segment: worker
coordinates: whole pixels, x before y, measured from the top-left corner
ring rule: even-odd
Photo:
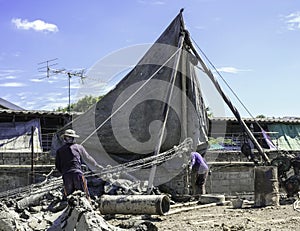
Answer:
[[[73,193],[74,191],[79,190],[85,192],[88,199],[90,198],[86,180],[81,167],[83,159],[89,166],[93,166],[98,171],[100,171],[104,168],[100,165],[90,156],[82,145],[76,143],[76,138],[79,137],[73,129],[67,129],[62,136],[65,144],[57,150],[56,155],[55,164],[57,169],[62,175],[64,185],[65,197]]]
[[[205,185],[209,170],[209,168],[206,162],[206,161],[202,155],[195,151],[196,152],[191,152],[191,159],[190,168],[191,178],[192,194],[197,200],[199,197],[199,195],[204,194],[206,193],[205,186]]]

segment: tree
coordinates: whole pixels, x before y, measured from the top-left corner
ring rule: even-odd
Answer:
[[[92,105],[96,103],[104,97],[102,96],[95,97],[91,96],[85,96],[77,101],[76,103],[72,103],[70,106],[70,108],[72,112],[84,112],[88,110]],[[66,112],[68,111],[68,107],[63,108],[60,107],[54,111]]]
[[[266,118],[266,116],[261,114],[262,115],[257,115],[256,118],[261,118],[262,119]]]

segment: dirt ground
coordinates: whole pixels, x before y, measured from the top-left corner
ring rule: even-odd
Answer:
[[[300,230],[300,212],[294,210],[293,203],[291,202],[288,204],[277,206],[269,206],[261,208],[256,208],[248,205],[238,209],[233,208],[232,205],[224,206],[215,206],[203,208],[177,213],[171,215],[152,217],[151,220],[157,227],[161,231],[197,231],[201,230],[208,231],[218,231],[222,230],[227,231],[280,231]],[[117,224],[119,220],[114,220],[113,223]]]
[[[264,231],[283,230],[300,230],[300,213],[294,210],[292,205],[274,207],[234,209],[228,206],[219,206],[194,210],[187,212],[183,212],[179,214],[175,214],[160,218],[163,220],[155,223],[159,230],[167,231],[168,230],[183,230],[194,231],[203,230],[207,231],[211,230],[247,230],[256,231],[260,230]]]

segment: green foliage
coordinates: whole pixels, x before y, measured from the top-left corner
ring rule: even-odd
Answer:
[[[261,114],[262,115],[257,115],[256,118],[262,118],[260,119],[266,118],[266,116]]]
[[[209,107],[206,107],[205,109],[207,113],[208,118],[212,118],[213,116],[213,112],[211,112]]]
[[[70,111],[73,112],[84,112],[88,110],[91,106],[103,98],[103,96],[94,97],[92,96],[85,96],[77,101],[76,103],[72,103],[70,106]],[[68,106],[64,108],[60,107],[55,110],[55,111],[64,112],[68,112]]]
[[[236,143],[229,138],[219,137],[215,138],[213,137],[209,137],[209,141],[208,141],[210,145],[216,144],[229,145],[236,145]]]

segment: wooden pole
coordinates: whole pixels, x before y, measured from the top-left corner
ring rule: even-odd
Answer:
[[[32,126],[31,129],[31,184],[35,183],[34,182],[34,126]]]
[[[180,52],[176,54],[175,61],[173,65],[172,78],[172,84],[169,95],[168,96],[167,104],[167,108],[166,112],[164,116],[164,119],[162,127],[160,130],[159,136],[159,140],[154,155],[158,155],[160,151],[162,143],[164,132],[165,134],[165,129],[167,121],[169,110],[171,100],[174,86],[175,85],[175,81],[177,76],[177,72],[180,59],[182,50],[180,50]],[[153,165],[150,171],[150,173],[148,183],[147,194],[151,194],[153,187],[154,180],[157,166],[155,165]],[[182,49],[182,47],[184,40],[184,34],[182,33],[179,39],[178,45],[178,49]]]
[[[71,89],[71,82],[70,84],[71,80],[71,73],[68,73],[68,111],[70,114],[71,110],[71,101],[70,96],[71,98],[71,91],[70,93]]]
[[[222,90],[221,87],[212,73],[205,64],[190,41],[190,47],[196,57],[201,64],[205,73],[206,73],[211,80],[214,85],[221,96],[239,122],[242,127],[245,131],[263,159],[268,165],[270,165],[270,161],[268,157],[264,152],[262,148],[254,136],[241,117],[237,109],[236,108]]]

